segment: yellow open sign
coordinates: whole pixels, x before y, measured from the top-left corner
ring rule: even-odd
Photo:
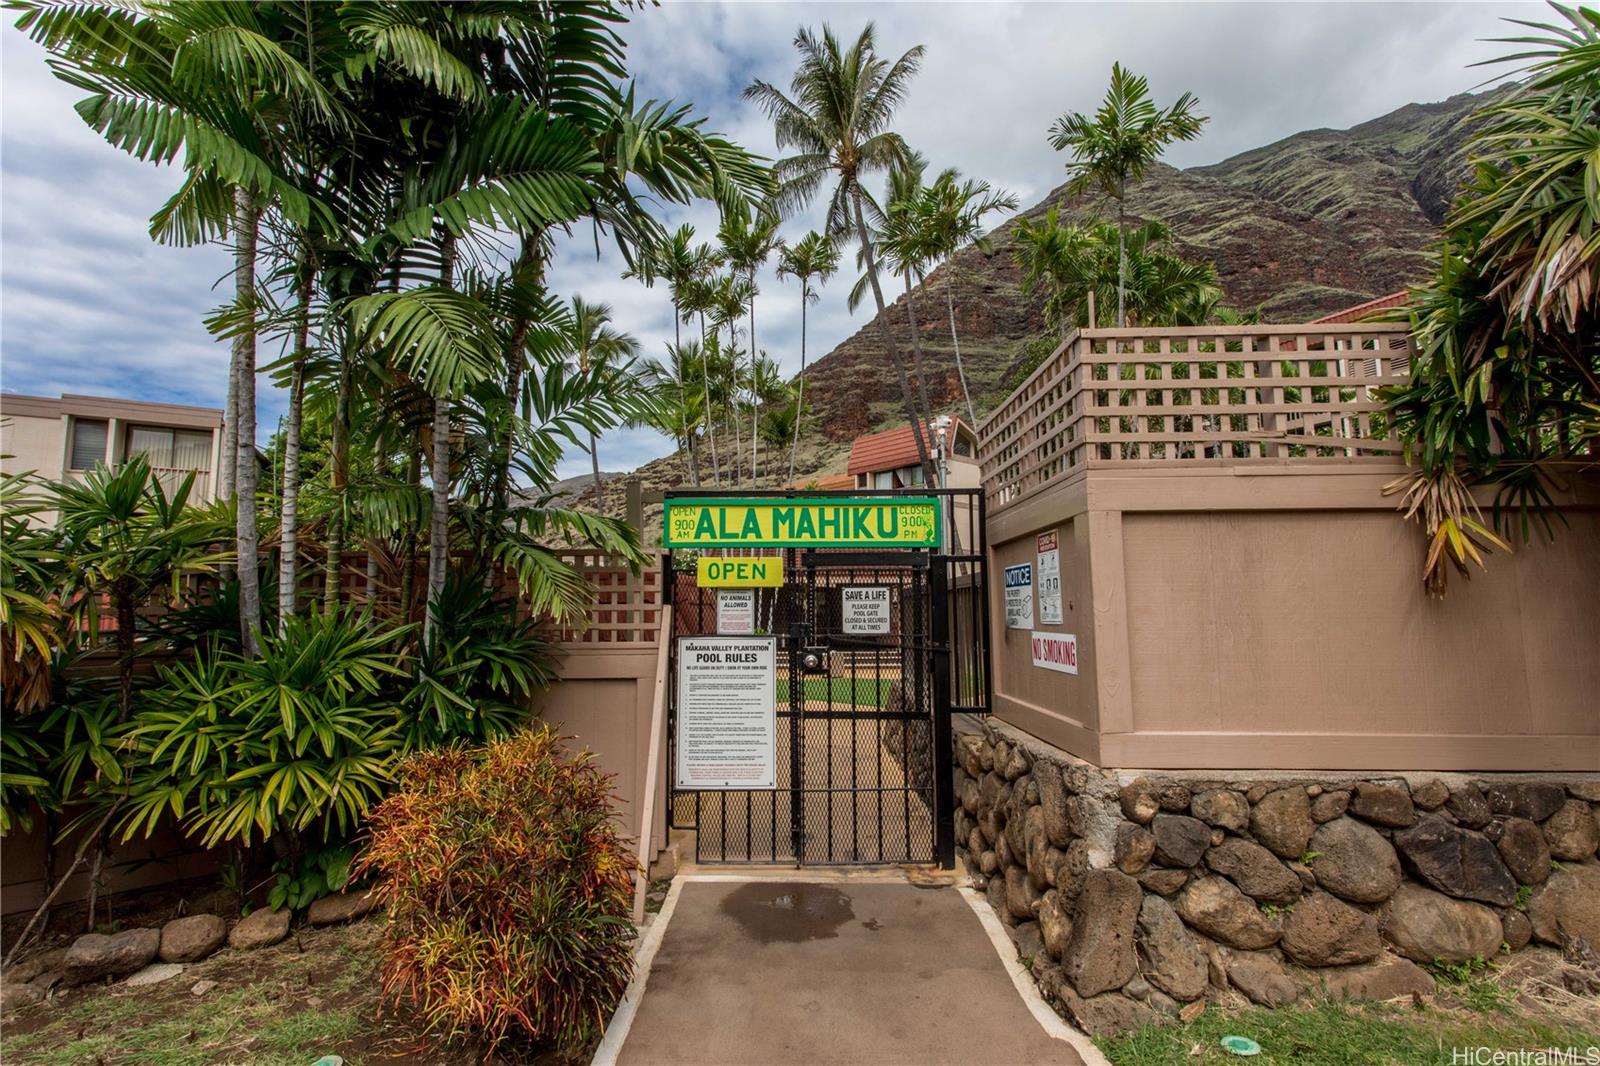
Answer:
[[[740,588],[757,587],[777,587],[783,585],[783,560],[781,556],[737,557],[712,557],[702,556],[697,559],[697,584],[702,587]]]

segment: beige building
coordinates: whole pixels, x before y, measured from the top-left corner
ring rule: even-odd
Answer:
[[[0,395],[0,468],[9,473],[32,472],[50,481],[78,478],[97,465],[116,466],[141,452],[170,491],[191,471],[195,473],[191,502],[206,503],[214,498],[221,455],[223,412],[218,409],[69,394],[54,398],[7,394]]]

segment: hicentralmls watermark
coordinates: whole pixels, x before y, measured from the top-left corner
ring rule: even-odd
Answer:
[[[1557,1047],[1526,1049],[1514,1049],[1482,1047],[1459,1047],[1451,1049],[1451,1066],[1600,1066],[1600,1045],[1583,1047]]]

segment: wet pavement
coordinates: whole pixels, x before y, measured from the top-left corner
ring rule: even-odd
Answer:
[[[690,880],[683,883],[617,1061],[630,1066],[748,1064],[896,1064],[980,1066],[987,1064],[1082,1064],[1072,1045],[1050,1036],[1025,1005],[977,916],[953,887],[896,881],[815,883],[769,880],[739,882]]]

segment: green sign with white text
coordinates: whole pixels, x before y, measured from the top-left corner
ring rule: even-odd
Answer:
[[[666,499],[665,504],[665,540],[668,547],[689,548],[774,546],[779,547],[874,547],[937,548],[940,543],[940,501],[934,497],[808,497],[763,499]]]

